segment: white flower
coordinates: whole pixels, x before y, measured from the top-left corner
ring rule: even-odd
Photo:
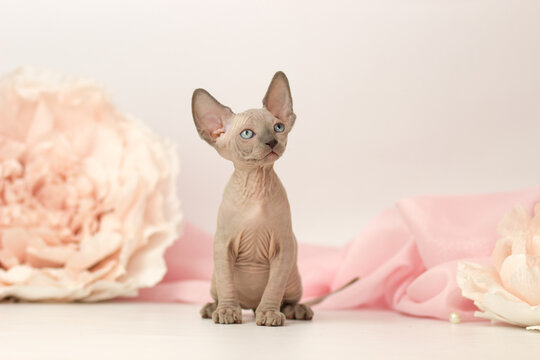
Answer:
[[[540,202],[535,207],[532,219],[523,208],[515,208],[503,218],[499,226],[499,232],[501,236],[498,240],[492,255],[495,267],[487,267],[469,262],[462,261],[458,266],[457,280],[464,296],[473,300],[475,304],[481,311],[475,315],[495,321],[504,322],[540,331]]]

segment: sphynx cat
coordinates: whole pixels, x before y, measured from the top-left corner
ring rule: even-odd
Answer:
[[[288,80],[283,72],[276,72],[263,99],[263,108],[249,110],[236,114],[221,104],[204,89],[194,90],[192,101],[192,113],[197,130],[202,139],[215,148],[220,155],[234,164],[234,172],[225,189],[218,215],[217,228],[214,239],[214,268],[211,285],[211,295],[215,302],[206,304],[200,311],[202,318],[212,318],[215,323],[230,324],[242,322],[242,309],[254,309],[256,325],[279,326],[284,325],[285,319],[312,320],[313,312],[309,305],[314,305],[330,294],[305,304],[299,303],[302,295],[301,280],[297,266],[297,242],[292,230],[291,214],[286,192],[273,167],[275,161],[283,155],[287,144],[287,137],[296,122]]]

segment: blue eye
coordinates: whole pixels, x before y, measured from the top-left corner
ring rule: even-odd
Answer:
[[[253,137],[254,136],[254,132],[253,131],[249,129],[244,129],[240,134],[240,136],[244,139],[249,139]]]
[[[274,125],[274,131],[279,133],[284,131],[285,129],[285,125],[282,123],[278,123]]]

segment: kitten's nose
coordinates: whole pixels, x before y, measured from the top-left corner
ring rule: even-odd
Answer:
[[[266,141],[266,145],[267,145],[271,148],[273,149],[278,142],[276,139],[272,139],[271,141],[267,142]]]

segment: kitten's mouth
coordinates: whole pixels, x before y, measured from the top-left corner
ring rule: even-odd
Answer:
[[[274,157],[278,158],[279,156],[276,152],[272,151],[271,152],[267,154],[264,158]]]

